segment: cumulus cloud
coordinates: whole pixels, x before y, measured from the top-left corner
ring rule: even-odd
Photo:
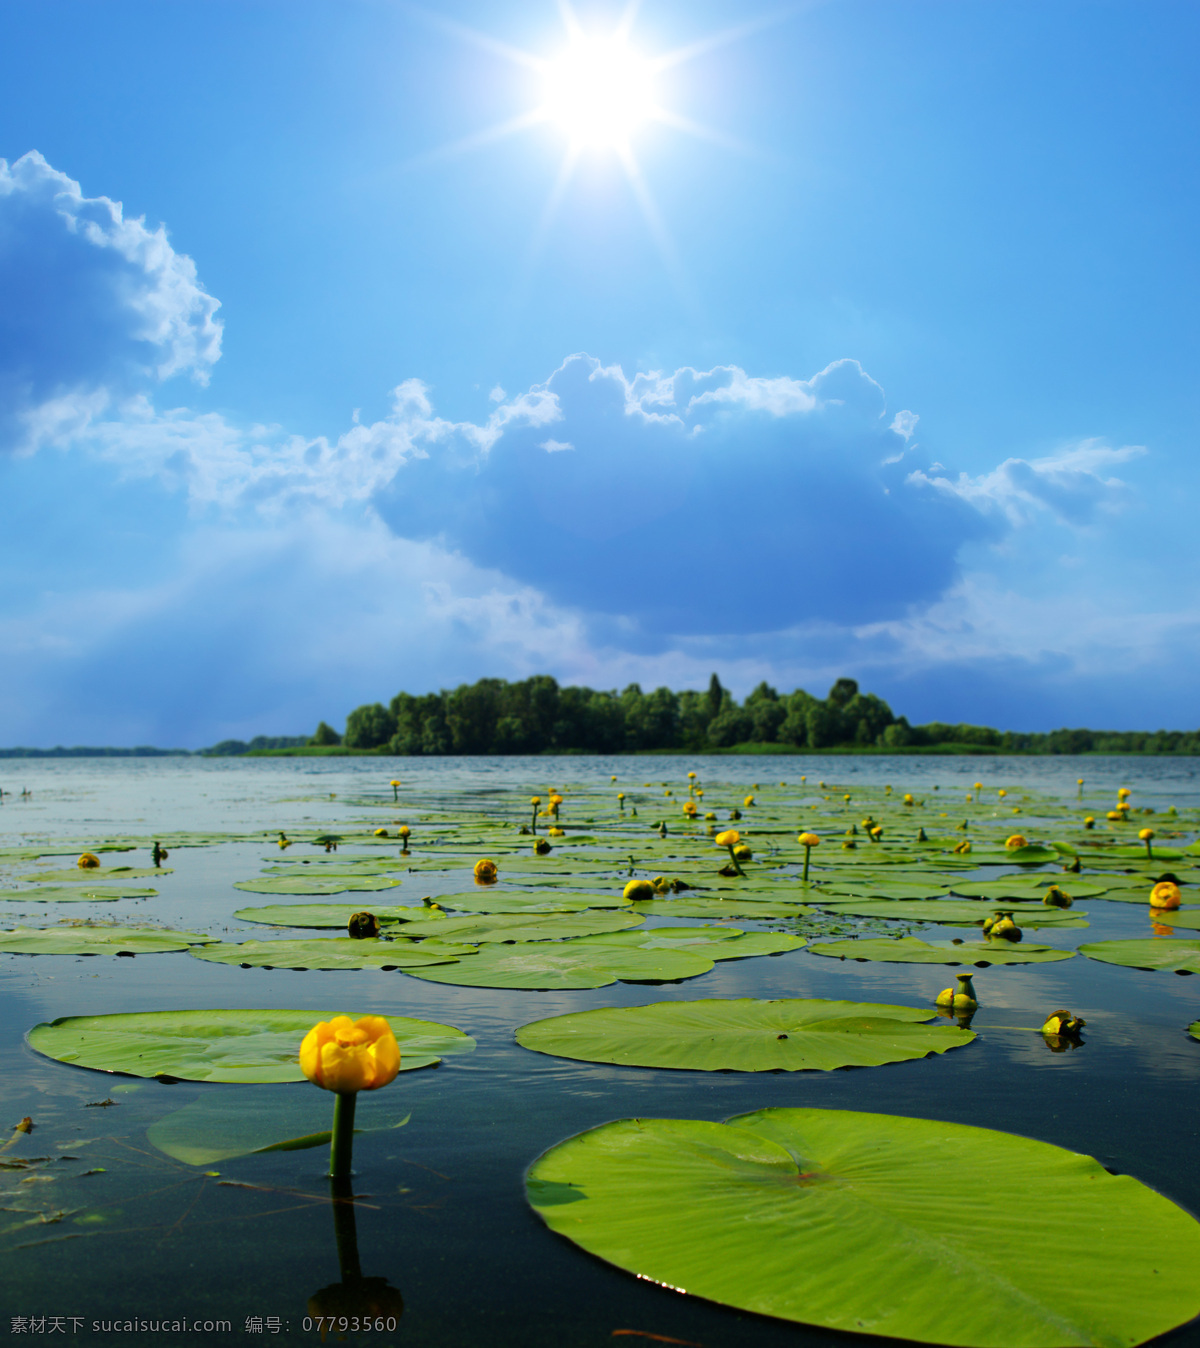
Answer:
[[[629,620],[629,639],[652,650],[663,634],[766,632],[818,617],[850,622],[884,618],[940,593],[956,576],[956,553],[965,540],[986,535],[989,526],[970,501],[908,478],[885,462],[905,441],[886,422],[883,389],[854,361],[838,361],[808,380],[752,377],[737,367],[626,376],[620,367],[577,354],[526,395],[540,417],[516,416],[469,460],[440,453],[410,460],[372,502],[400,535],[441,539],[476,562],[542,588],[554,602]],[[573,453],[548,453],[543,424],[553,424],[555,444],[571,444]]]
[[[1052,455],[1029,461],[1011,457],[991,472],[974,477],[961,473],[955,481],[943,476],[931,477],[919,469],[909,474],[908,481],[917,486],[928,486],[949,496],[955,496],[980,510],[1000,512],[1014,526],[1025,524],[1047,512],[1068,524],[1080,526],[1090,524],[1102,513],[1114,513],[1133,502],[1133,492],[1126,482],[1117,477],[1104,475],[1111,466],[1132,460],[1146,453],[1143,446],[1108,447],[1098,440],[1088,439]]]
[[[192,259],[173,250],[162,227],[150,230],[141,219],[126,219],[121,204],[106,197],[85,198],[79,185],[32,150],[11,165],[0,159],[0,291],[5,295],[0,320],[0,447],[36,448],[44,420],[42,409],[65,398],[84,398],[102,406],[107,399],[185,372],[202,384],[220,353],[222,327],[215,315],[219,303],[200,287]]]

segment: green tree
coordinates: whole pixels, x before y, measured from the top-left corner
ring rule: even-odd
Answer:
[[[351,712],[347,719],[344,741],[347,747],[365,749],[377,748],[388,743],[396,731],[396,720],[390,710],[379,703],[362,705]]]
[[[335,746],[341,744],[343,738],[326,723],[322,719],[308,743],[313,746]]]

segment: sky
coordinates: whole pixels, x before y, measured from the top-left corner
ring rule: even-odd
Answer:
[[[740,697],[761,681],[822,695],[837,676],[852,676],[914,722],[962,720],[1020,730],[1194,728],[1200,720],[1197,356],[1200,9],[1190,0],[832,0],[811,2],[443,0],[426,8],[381,0],[0,0],[0,744],[202,745],[260,734],[302,734],[391,695],[540,673],[598,688],[705,687],[713,670]]]

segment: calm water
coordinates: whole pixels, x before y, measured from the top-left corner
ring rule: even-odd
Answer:
[[[437,986],[393,972],[318,973],[220,967],[179,954],[124,959],[0,956],[0,1065],[6,1129],[28,1114],[36,1131],[3,1156],[76,1156],[29,1173],[0,1171],[1,1333],[14,1317],[61,1317],[63,1337],[117,1343],[319,1341],[302,1327],[310,1298],[338,1280],[337,1249],[321,1150],[243,1157],[200,1167],[175,1162],[148,1142],[146,1128],[195,1101],[233,1121],[269,1107],[284,1137],[328,1127],[328,1097],[309,1086],[234,1087],[142,1082],[69,1068],[33,1054],[22,1038],[32,1025],[61,1015],[190,1007],[358,1007],[452,1023],[478,1039],[477,1052],[407,1075],[363,1104],[367,1122],[393,1122],[412,1112],[405,1127],[361,1136],[356,1145],[357,1238],[363,1274],[384,1277],[404,1298],[397,1331],[349,1336],[349,1343],[584,1347],[612,1343],[614,1330],[633,1330],[717,1348],[872,1344],[706,1305],[634,1280],[551,1235],[523,1203],[522,1173],[533,1158],[565,1137],[612,1118],[636,1115],[718,1118],[772,1105],[816,1105],[942,1118],[1022,1133],[1095,1156],[1200,1213],[1197,1110],[1200,1046],[1183,1032],[1200,1014],[1200,979],[1120,969],[1085,960],[979,971],[978,1040],[940,1058],[867,1070],[790,1074],[708,1074],[611,1068],[548,1058],[519,1049],[512,1036],[522,1023],[565,1011],[705,996],[824,996],[925,1005],[951,980],[945,967],[841,963],[797,951],[777,958],[731,961],[688,983],[563,992],[522,992]],[[971,783],[1027,785],[1074,800],[1079,775],[1097,809],[1127,784],[1142,804],[1200,805],[1197,759],[674,758],[435,760],[25,760],[0,762],[0,844],[187,830],[269,833],[369,814],[353,802],[401,777],[404,801],[415,807],[462,795],[510,811],[504,792],[562,785],[679,781],[690,767],[743,789],[754,781],[880,783],[960,799]],[[69,907],[3,904],[7,920],[132,914],[237,940],[266,934],[231,917],[248,898],[230,886],[258,873],[269,853],[261,842],[174,850],[157,899]],[[1139,906],[1086,900],[1092,927],[1039,935],[1049,945],[1149,934]],[[1051,1055],[1038,1035],[1022,1032],[1062,1005],[1088,1019],[1087,1042],[1078,1051]],[[145,1333],[91,1329],[129,1319],[229,1322],[230,1330]],[[1200,1346],[1195,1324],[1160,1341]],[[148,865],[142,851],[121,855],[119,864]],[[48,1225],[36,1213],[65,1212]]]

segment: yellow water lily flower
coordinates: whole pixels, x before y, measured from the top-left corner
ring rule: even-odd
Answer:
[[[740,841],[740,833],[736,830],[727,830],[717,834],[714,840],[717,846],[733,847]]]
[[[1118,799],[1122,801],[1128,800],[1131,795],[1131,791],[1128,787],[1123,787],[1118,789]]]
[[[498,877],[497,863],[490,859],[481,859],[474,864],[473,872],[475,881],[480,884],[490,884],[495,883]]]
[[[914,805],[914,796],[910,793],[905,793],[902,799],[903,804],[910,807]]]
[[[1029,845],[1026,837],[1019,834],[1014,834],[1007,839],[1005,843],[1006,850],[1017,850],[1025,847]]]
[[[633,879],[628,882],[623,890],[623,898],[629,901],[649,900],[655,898],[655,890],[653,884],[645,879]]]
[[[1155,908],[1173,910],[1178,909],[1182,902],[1182,895],[1179,885],[1170,881],[1161,881],[1152,888],[1149,900],[1150,905]]]
[[[960,842],[952,849],[955,854],[966,855],[973,849],[970,840],[965,839]]]
[[[388,837],[389,835],[387,828],[379,828],[374,831],[374,836],[379,837]]]
[[[744,799],[743,805],[746,807],[752,807],[756,804],[754,795],[747,795]]]
[[[328,1022],[319,1022],[305,1037],[300,1047],[299,1060],[301,1069],[309,1080],[324,1089],[341,1094],[377,1089],[393,1081],[400,1068],[401,1056],[398,1044],[385,1017],[367,1015],[354,1022],[344,1014]]]
[[[90,852],[84,852],[77,860],[77,866],[82,869],[93,869],[101,866],[101,862],[98,856]]]
[[[689,779],[695,780],[698,774],[694,771],[689,771],[687,775]]]
[[[693,799],[688,799],[683,804],[683,812],[687,817],[692,818],[696,816],[698,809],[697,803]]]

